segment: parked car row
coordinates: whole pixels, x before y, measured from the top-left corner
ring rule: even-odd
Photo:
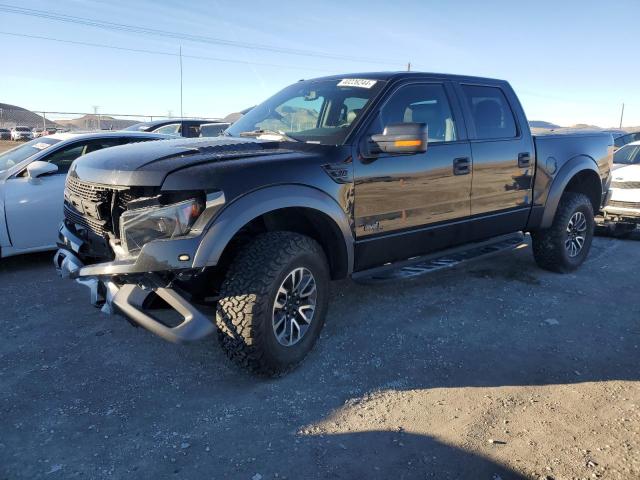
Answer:
[[[25,126],[16,126],[10,129],[4,128],[0,128],[0,140],[25,141],[44,136],[55,134],[59,129],[49,127],[45,129],[41,128],[32,128]]]
[[[207,119],[190,119],[186,120],[174,119],[165,119],[156,121],[144,122],[132,125],[124,130],[129,131],[134,131],[151,132],[189,138],[208,137],[220,135],[224,130],[230,126],[230,123],[222,122],[213,122]]]
[[[207,119],[192,119],[186,120],[166,119],[155,121],[135,124],[125,129],[127,131],[156,133],[170,135],[176,137],[196,138],[201,137],[211,137],[219,135],[232,124],[227,122],[217,121],[213,122]],[[0,139],[18,141],[25,141],[57,133],[65,133],[69,130],[52,128],[32,128],[25,126],[17,126],[10,129],[0,129]]]

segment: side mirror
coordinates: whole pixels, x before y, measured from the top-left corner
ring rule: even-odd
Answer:
[[[58,171],[58,166],[54,164],[48,162],[40,161],[34,161],[27,166],[27,174],[29,178],[33,180],[38,178],[44,175],[54,173]]]
[[[369,144],[369,152],[372,154],[384,153],[395,154],[410,154],[423,153],[427,151],[428,137],[428,129],[426,123],[398,123],[386,125],[382,134],[373,135]]]

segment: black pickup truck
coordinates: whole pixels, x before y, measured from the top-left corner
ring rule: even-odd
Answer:
[[[343,75],[296,82],[250,111],[218,138],[194,140],[178,139],[116,147],[87,155],[70,168],[65,191],[65,219],[59,231],[59,249],[53,261],[63,277],[74,278],[90,287],[94,305],[116,312],[172,342],[192,341],[216,332],[228,357],[255,372],[268,375],[282,374],[303,359],[318,338],[327,314],[330,279],[379,277],[388,271],[505,241],[510,236],[531,233],[534,258],[540,267],[557,272],[574,271],[588,256],[594,229],[594,213],[600,211],[609,182],[613,148],[612,136],[603,134],[532,137],[523,109],[508,82],[474,77],[407,72]]]

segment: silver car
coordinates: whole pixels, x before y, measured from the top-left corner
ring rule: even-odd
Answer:
[[[119,131],[121,132],[101,132],[86,134],[56,134],[35,139],[6,152],[0,154],[0,257],[46,250],[55,248],[58,227],[63,217],[63,199],[66,174],[73,161],[90,152],[102,149],[135,142],[173,138],[167,135]]]

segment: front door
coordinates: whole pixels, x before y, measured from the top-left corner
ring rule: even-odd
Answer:
[[[426,153],[407,155],[382,154],[373,159],[358,159],[355,165],[355,196],[354,209],[356,240],[356,271],[390,262],[408,258],[444,248],[464,241],[467,227],[464,221],[470,214],[471,170],[471,152],[457,104],[451,101],[454,96],[445,83],[410,83],[397,88],[383,105],[367,129],[364,141],[374,134],[382,133],[386,125],[405,122],[427,123],[429,139]]]

